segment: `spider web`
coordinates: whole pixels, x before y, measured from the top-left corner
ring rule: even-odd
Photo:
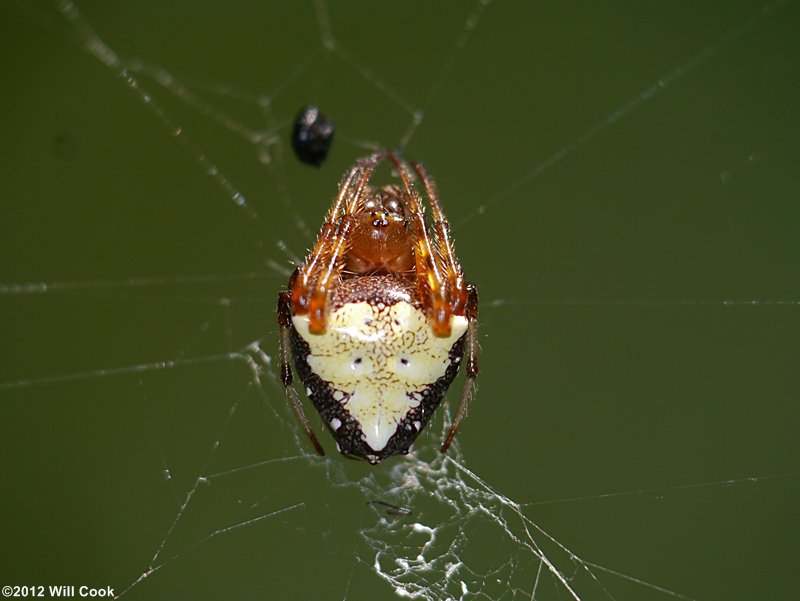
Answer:
[[[705,6],[530,6],[483,2],[390,9],[362,3],[220,8],[174,3],[164,7],[66,1],[7,5],[3,10],[13,55],[4,129],[8,148],[2,255],[4,456],[6,533],[2,584],[110,585],[124,598],[337,598],[502,599],[718,599],[791,598],[796,594],[798,472],[797,391],[798,132],[797,9],[794,4],[746,2]],[[338,181],[353,159],[384,145],[424,161],[438,181],[465,269],[481,290],[482,375],[476,404],[451,454],[436,453],[451,416],[443,409],[407,458],[375,467],[312,454],[284,400],[274,369],[274,297],[312,239]],[[292,117],[307,102],[317,102],[339,127],[331,156],[320,171],[298,165],[286,148]]]

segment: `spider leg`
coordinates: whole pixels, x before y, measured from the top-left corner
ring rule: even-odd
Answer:
[[[353,214],[362,198],[373,171],[384,157],[384,153],[376,153],[357,162],[340,185],[340,191],[329,212],[318,239],[305,264],[301,267],[297,280],[291,288],[292,308],[295,314],[309,314],[309,328],[312,333],[321,333],[325,326],[325,306],[331,283],[339,277],[343,265],[342,258],[347,249],[349,233],[354,224]]]
[[[468,296],[467,286],[464,281],[462,269],[455,256],[454,245],[451,235],[449,223],[442,208],[435,182],[430,178],[422,165],[417,162],[412,162],[412,167],[423,183],[433,214],[435,238],[444,268],[448,291],[448,299],[452,313],[459,314],[463,312]]]
[[[327,214],[314,248],[310,254],[301,275],[301,280],[304,285],[309,285],[309,274],[313,273],[324,253],[325,248],[331,238],[335,234],[336,226],[340,217],[344,212],[344,207],[361,194],[375,166],[381,160],[376,154],[357,161],[339,185],[339,192]],[[358,182],[354,188],[354,181]]]
[[[288,291],[278,293],[278,319],[280,330],[279,352],[280,360],[280,376],[287,396],[299,420],[316,451],[320,455],[326,455],[315,435],[303,409],[299,396],[293,385],[290,351],[291,345],[291,313],[290,308],[291,298]]]
[[[450,319],[452,311],[448,302],[446,283],[441,255],[431,240],[429,233],[423,205],[411,182],[409,173],[404,163],[396,156],[390,153],[388,157],[397,170],[404,188],[404,197],[411,219],[411,224],[416,236],[416,242],[414,251],[419,292],[421,297],[427,300],[428,315],[435,334],[444,337],[449,336],[451,331]]]
[[[477,329],[478,297],[477,290],[473,284],[467,284],[466,316],[468,320],[468,327],[466,335],[466,344],[467,368],[466,379],[455,417],[448,434],[441,448],[442,453],[446,452],[451,444],[468,410],[469,404],[473,397],[476,389],[475,382],[478,371],[478,346]]]

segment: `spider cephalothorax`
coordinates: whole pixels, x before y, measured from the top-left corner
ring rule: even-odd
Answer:
[[[387,457],[406,453],[433,413],[455,377],[465,352],[467,357],[467,377],[454,421],[441,449],[446,452],[460,425],[473,392],[477,366],[477,290],[464,280],[434,183],[419,163],[411,166],[423,185],[434,219],[429,224],[420,195],[414,189],[408,167],[392,153],[377,153],[358,160],[345,177],[309,257],[293,274],[286,290],[278,295],[278,316],[281,333],[281,376],[295,411],[318,454],[325,454],[310,426],[292,382],[291,357],[309,397],[337,442],[339,452],[376,463]],[[401,184],[374,188],[368,184],[375,167],[387,158],[398,172]]]

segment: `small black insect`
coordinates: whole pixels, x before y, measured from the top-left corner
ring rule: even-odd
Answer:
[[[296,156],[301,162],[318,167],[323,163],[330,149],[335,129],[334,123],[328,119],[312,104],[301,109],[295,120],[292,135],[292,146]]]

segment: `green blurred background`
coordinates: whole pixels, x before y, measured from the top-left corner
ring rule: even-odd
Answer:
[[[131,599],[393,599],[391,588],[376,575],[360,532],[385,518],[365,504],[374,498],[345,482],[374,477],[392,485],[392,461],[375,468],[338,458],[311,459],[272,379],[258,392],[246,361],[217,358],[259,339],[268,354],[275,353],[274,296],[287,279],[278,271],[310,244],[342,174],[369,142],[396,147],[419,109],[424,116],[404,152],[424,162],[439,186],[466,273],[482,294],[480,391],[458,440],[464,463],[497,491],[528,506],[525,514],[584,559],[697,600],[796,599],[800,492],[799,388],[800,248],[800,11],[796,3],[716,2],[443,3],[86,2],[76,4],[86,21],[119,57],[167,70],[191,91],[175,96],[134,63],[126,63],[153,105],[82,47],[87,30],[63,18],[51,3],[5,2],[0,7],[4,91],[0,96],[2,200],[0,204],[0,418],[3,480],[0,584],[112,585],[119,592],[145,571],[166,535],[158,570],[127,593]],[[320,170],[298,164],[287,149],[291,119],[309,101],[320,105],[339,127],[331,155]],[[509,542],[479,546],[474,565],[508,564],[526,593],[485,586],[488,598],[529,598],[538,565]],[[675,597],[597,571],[615,600]],[[169,529],[197,478],[266,460],[273,462],[199,486],[174,530]],[[319,15],[327,15],[338,50],[324,50]],[[583,600],[607,598],[599,584],[577,580]],[[435,423],[419,440],[423,455],[438,443]],[[242,194],[257,217],[234,205],[226,181]],[[268,132],[262,145],[249,142],[238,126]],[[287,508],[293,509],[223,533],[225,527]],[[568,599],[551,586],[540,589],[540,599]],[[47,281],[48,289],[8,285]],[[266,118],[257,96],[270,98]]]

